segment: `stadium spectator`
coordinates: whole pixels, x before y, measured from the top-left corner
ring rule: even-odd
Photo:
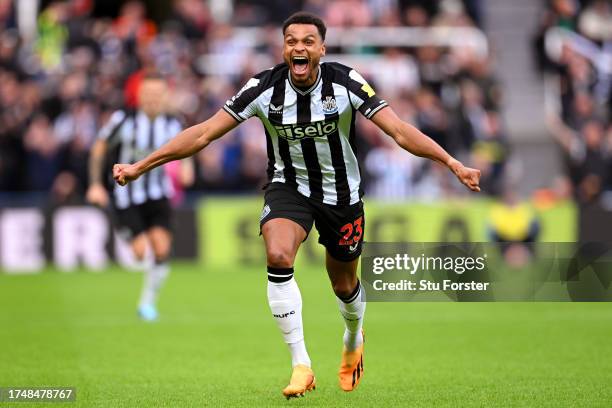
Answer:
[[[65,25],[68,19],[68,13],[67,4],[63,2],[52,2],[40,15],[38,19],[38,36],[35,47],[38,56],[44,69],[51,72],[60,69],[68,37],[68,32]]]
[[[580,204],[586,204],[603,202],[606,208],[612,208],[607,202],[612,203],[611,163],[612,157],[606,135],[610,128],[610,118],[612,103],[611,69],[608,61],[612,58],[612,51],[609,44],[610,36],[610,18],[611,8],[609,2],[596,0],[580,3],[559,0],[552,2],[547,14],[551,20],[543,25],[539,34],[542,46],[540,50],[539,60],[552,78],[548,83],[557,83],[554,87],[549,87],[549,92],[558,98],[556,111],[549,109],[547,122],[551,133],[561,146],[566,167],[564,183],[569,186],[573,196]],[[556,54],[552,47],[545,50],[543,46],[546,35],[557,35],[558,47]],[[554,26],[562,27],[567,30],[562,34],[547,30]]]
[[[429,24],[429,17],[426,10],[422,7],[418,5],[411,5],[406,8],[404,15],[404,20],[407,26],[418,27],[427,27]]]
[[[482,174],[481,178],[482,190],[490,194],[495,195],[501,194],[501,190],[504,167],[509,153],[508,141],[501,127],[499,115],[491,111],[487,111],[484,116],[480,118],[479,129],[479,139],[474,142],[471,151],[471,161],[477,168],[481,169]]]
[[[520,200],[516,193],[516,187],[507,185],[504,189],[501,199],[492,206],[487,217],[487,233],[489,240],[497,244],[506,264],[515,268],[524,267],[534,257],[536,249],[533,243],[536,242],[541,230],[541,223],[531,203]]]
[[[50,190],[56,174],[58,174],[60,167],[60,142],[54,137],[52,123],[45,115],[37,115],[28,127],[24,136],[24,145],[26,153],[27,165],[27,189],[35,191],[46,191]]]
[[[182,35],[188,40],[200,40],[206,37],[208,31],[213,23],[212,17],[208,8],[205,2],[197,0],[175,0],[173,3],[173,13],[171,20],[181,32]]]
[[[0,32],[4,32],[10,29],[16,28],[16,22],[14,10],[13,5],[13,0],[0,0]]]
[[[113,24],[113,31],[120,39],[126,42],[132,42],[147,43],[154,39],[157,30],[155,24],[146,18],[146,10],[144,4],[139,1],[130,1],[125,3],[122,7],[119,15]]]
[[[448,138],[449,119],[440,99],[430,90],[426,88],[420,88],[415,97],[416,121],[420,129],[441,145],[449,147]]]
[[[460,27],[473,26],[474,23],[466,12],[465,8],[461,0],[442,0],[439,4],[439,12],[433,20],[433,26],[452,27]]]
[[[612,40],[612,4],[607,0],[594,0],[584,8],[578,20],[578,28],[584,35],[595,41],[607,41]]]
[[[400,93],[406,93],[414,91],[419,87],[418,69],[412,57],[399,49],[394,47],[389,47],[383,50],[381,62],[377,65],[375,81],[381,93],[383,93],[389,98],[395,97]]]
[[[326,11],[326,20],[330,27],[363,27],[371,25],[373,14],[368,7],[368,4],[363,0],[341,0],[339,1],[331,2]]]

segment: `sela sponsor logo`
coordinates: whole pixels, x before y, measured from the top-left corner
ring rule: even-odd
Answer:
[[[362,319],[360,318],[354,318],[347,314],[342,314],[344,319],[348,321],[358,321]]]
[[[276,318],[286,318],[290,316],[295,314],[295,311],[293,310],[291,311],[286,313],[278,314],[274,314],[272,315]]]
[[[288,140],[299,140],[308,137],[312,138],[329,136],[331,134],[337,131],[338,127],[338,120],[332,121],[319,121],[306,124],[298,124],[274,125],[278,135]]]
[[[325,114],[333,114],[338,112],[338,109],[336,101],[334,97],[332,96],[326,96],[324,100],[322,99],[321,101],[322,105],[322,109]]]

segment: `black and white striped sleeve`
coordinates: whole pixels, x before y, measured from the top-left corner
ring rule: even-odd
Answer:
[[[236,119],[239,123],[251,117],[257,115],[258,111],[257,104],[257,98],[261,95],[262,87],[262,73],[248,80],[246,84],[241,88],[239,92],[225,103],[223,109]]]
[[[110,139],[116,134],[117,134],[126,117],[126,111],[118,110],[112,113],[108,121],[99,131],[97,137],[100,139],[108,141]]]
[[[351,70],[348,75],[348,86],[347,86],[352,106],[363,114],[366,118],[370,119],[379,111],[388,105],[386,101],[377,96],[374,90],[360,74],[356,70]]]

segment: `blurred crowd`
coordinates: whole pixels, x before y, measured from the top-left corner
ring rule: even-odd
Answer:
[[[558,180],[557,188],[574,197],[581,204],[600,202],[612,210],[612,126],[610,122],[612,111],[612,3],[608,0],[551,0],[543,17],[535,39],[536,60],[541,71],[553,80],[548,83],[554,91],[556,109],[550,109],[548,122],[551,132],[556,138],[563,153],[565,168],[565,176]],[[549,33],[555,28],[562,28],[563,39],[557,48],[551,47],[552,41]]]
[[[70,0],[47,2],[36,18],[36,36],[27,39],[18,31],[14,0],[0,0],[0,191],[48,191],[57,202],[81,201],[87,185],[87,155],[98,131],[114,110],[135,105],[138,83],[145,73],[154,71],[167,77],[172,89],[170,110],[180,115],[188,126],[210,117],[254,73],[280,62],[281,36],[279,25],[293,11],[306,10],[320,14],[330,27],[427,27],[482,28],[483,20],[480,0],[315,0],[237,1],[171,0],[170,11],[162,21],[153,21],[143,1],[125,1],[114,17],[95,14],[93,0]],[[356,67],[405,120],[417,126],[466,163],[483,169],[482,191],[492,195],[500,194],[504,169],[510,152],[500,112],[502,95],[490,54],[483,55],[470,47],[421,45],[408,47],[331,47],[327,52],[358,60]],[[367,194],[386,199],[435,199],[464,192],[449,173],[437,165],[404,152],[370,122],[361,118],[358,122],[357,147]],[[263,130],[259,121],[250,120],[196,156],[196,182],[191,188],[196,191],[235,192],[256,191],[264,182],[267,157]],[[598,108],[591,84],[572,82],[565,99],[570,112],[588,110],[585,117],[563,116],[581,129],[588,123],[603,139],[602,121],[589,120]],[[239,27],[259,27],[265,36],[255,46],[237,33]],[[589,82],[591,72],[585,65],[565,67],[566,77]]]

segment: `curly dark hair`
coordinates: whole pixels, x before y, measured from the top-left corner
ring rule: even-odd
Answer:
[[[286,30],[289,25],[294,24],[311,24],[316,26],[319,33],[322,39],[324,41],[327,29],[325,24],[321,18],[314,14],[307,12],[296,12],[289,17],[283,24],[283,29],[282,31],[284,36]]]

